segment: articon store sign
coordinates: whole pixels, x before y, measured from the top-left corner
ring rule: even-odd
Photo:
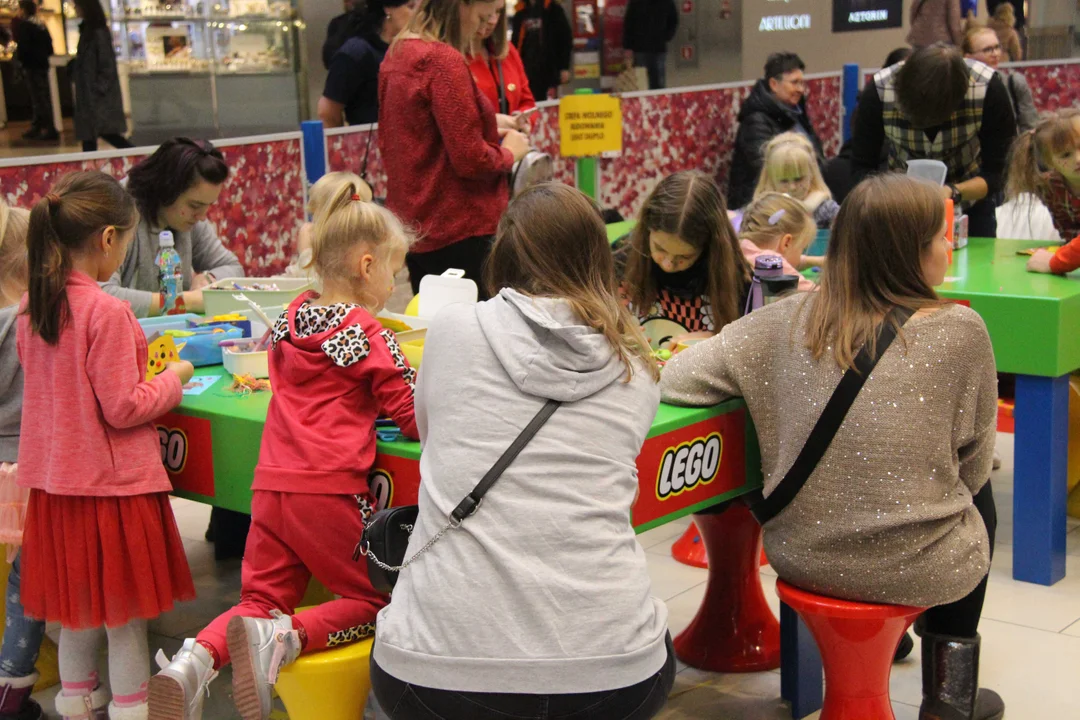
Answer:
[[[791,15],[778,15],[762,17],[759,26],[759,32],[774,32],[783,31],[806,30],[811,28],[811,16],[808,14],[793,14]]]

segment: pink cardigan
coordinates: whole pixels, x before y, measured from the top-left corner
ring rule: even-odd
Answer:
[[[32,332],[24,298],[17,323],[17,347],[25,377],[18,485],[59,495],[100,496],[125,496],[171,491],[171,484],[162,463],[158,435],[152,421],[178,405],[183,397],[179,376],[166,371],[149,383],[144,380],[148,356],[146,339],[128,304],[105,293],[88,275],[73,271],[66,286],[70,313],[56,346],[49,345]]]

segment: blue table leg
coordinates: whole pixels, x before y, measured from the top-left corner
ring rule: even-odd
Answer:
[[[1067,375],[1055,378],[1017,375],[1015,412],[1013,579],[1045,585],[1051,585],[1064,578],[1066,570],[1066,518],[1069,379]]]
[[[780,622],[781,644],[781,697],[790,702],[793,719],[798,720],[822,708],[823,700],[822,662],[815,640],[809,630],[794,610],[785,603],[781,603]]]

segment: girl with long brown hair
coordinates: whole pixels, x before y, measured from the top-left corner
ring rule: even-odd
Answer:
[[[139,217],[133,200],[116,180],[100,172],[74,172],[62,178],[31,210],[28,240],[29,290],[17,321],[17,345],[24,372],[24,400],[19,451],[19,484],[30,489],[22,555],[22,601],[29,616],[60,624],[59,661],[62,689],[55,706],[64,718],[98,718],[107,715],[114,720],[146,720],[149,663],[145,622],[172,608],[175,601],[194,599],[194,588],[168,496],[173,487],[161,462],[158,432],[152,422],[181,403],[183,386],[194,374],[190,362],[171,361],[160,374],[147,381],[148,353],[146,339],[127,303],[105,293],[97,284],[110,278],[125,258]],[[100,647],[107,635],[112,702],[96,676]]]
[[[710,405],[733,396],[744,396],[759,435],[767,498],[773,493],[802,450],[814,426],[861,347],[873,354],[882,323],[898,324],[891,311],[900,307],[912,313],[869,376],[818,464],[794,499],[764,526],[764,546],[770,561],[782,579],[817,593],[850,600],[929,607],[921,622],[924,697],[920,717],[1000,719],[1005,707],[996,693],[978,690],[979,624],[997,523],[990,480],[997,416],[996,374],[992,347],[983,320],[969,308],[942,302],[933,289],[944,280],[948,265],[944,204],[936,187],[896,173],[868,179],[850,193],[837,217],[819,290],[772,303],[725,328],[719,336],[685,350],[666,365],[661,383],[664,400],[682,405]]]
[[[1028,260],[1027,269],[1034,272],[1065,274],[1080,267],[1080,109],[1065,109],[1046,116],[1032,131],[1022,134],[1012,145],[1006,189],[1008,200],[1014,200],[1026,193],[1034,196],[1043,202],[1050,211],[1056,229],[1066,244],[1055,251],[1039,250]]]
[[[492,720],[496,718],[548,716],[543,707],[582,720],[646,720],[661,710],[673,681],[674,662],[663,603],[652,598],[644,555],[635,540],[629,517],[638,486],[634,465],[659,404],[655,364],[636,322],[621,303],[605,229],[597,206],[574,188],[552,184],[532,187],[513,201],[501,222],[486,273],[492,300],[474,305],[449,305],[428,332],[416,399],[417,422],[424,447],[417,522],[410,543],[409,556],[432,539],[450,512],[549,399],[563,403],[506,470],[459,532],[446,534],[400,573],[391,604],[379,613],[371,668],[374,692],[394,719]],[[483,608],[481,622],[468,621],[474,608]]]
[[[750,266],[743,256],[727,214],[723,198],[713,179],[698,171],[682,171],[669,176],[660,182],[647,199],[640,212],[637,225],[627,240],[616,247],[616,263],[620,271],[623,293],[653,345],[669,344],[688,337],[708,337],[741,316],[751,277]]]

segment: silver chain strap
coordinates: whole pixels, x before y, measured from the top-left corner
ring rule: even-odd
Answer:
[[[402,565],[398,566],[391,566],[379,560],[375,554],[370,550],[370,546],[364,548],[362,554],[368,558],[384,571],[400,573],[404,569],[425,553],[445,534],[450,530],[459,527],[461,523],[457,521],[451,516],[447,524],[441,529],[419,550],[410,558],[404,561]],[[410,525],[404,524],[399,527],[408,531],[411,534],[414,528]]]

